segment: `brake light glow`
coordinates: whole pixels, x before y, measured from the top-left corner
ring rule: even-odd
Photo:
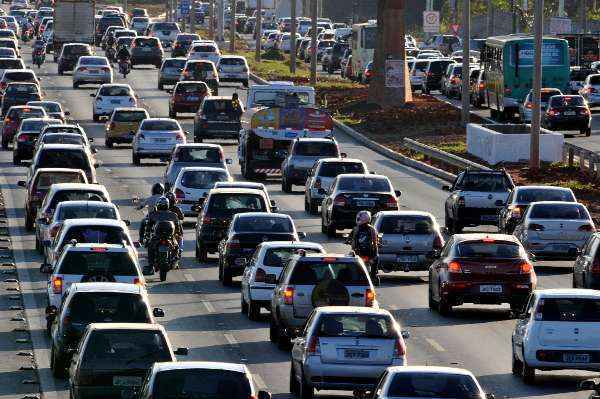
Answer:
[[[462,271],[462,269],[460,263],[455,261],[451,261],[448,265],[448,271],[452,273],[461,273]]]
[[[332,263],[337,261],[337,258],[335,257],[324,257],[323,256],[322,261],[328,263]]]
[[[487,243],[494,243],[495,241],[496,240],[488,236],[487,236],[482,239],[482,242]]]
[[[559,111],[555,109],[549,109],[548,111],[548,115],[551,116],[556,116],[560,115],[560,111]]]
[[[339,195],[341,196],[337,196],[334,200],[334,206],[338,206],[345,207],[347,204],[347,199],[343,196]]]
[[[376,297],[376,293],[372,290],[369,287],[365,292],[365,306],[367,307],[371,307],[375,304],[374,303]]]
[[[63,285],[63,278],[59,276],[53,276],[51,281],[54,295],[55,294],[60,294],[62,293]]]
[[[533,266],[531,263],[527,262],[523,262],[520,266],[520,273],[525,274],[531,273],[533,270]]]
[[[479,86],[479,90],[483,90],[485,88],[485,84],[484,83],[480,83]]]
[[[398,203],[397,199],[392,196],[389,196],[386,203],[386,207],[389,208],[395,209],[398,207]]]
[[[236,249],[240,248],[240,241],[237,239],[231,239],[227,244],[228,249]]]
[[[393,357],[396,358],[400,358],[406,355],[406,346],[402,338],[398,337],[395,344],[394,354]]]
[[[18,142],[25,142],[29,141],[29,135],[25,134],[20,134],[18,138]]]
[[[176,200],[181,200],[185,199],[185,194],[181,189],[177,188],[175,191],[175,196]]]
[[[289,305],[293,305],[294,290],[295,289],[291,287],[287,287],[284,291],[283,294],[284,304]]]
[[[205,224],[211,224],[213,221],[214,220],[210,217],[205,216],[204,218],[203,216],[202,223]]]
[[[512,94],[512,89],[508,87],[507,86],[504,90],[505,94],[508,95]]]
[[[92,247],[91,250],[93,252],[97,252],[102,253],[107,251],[107,249],[102,247]]]
[[[320,354],[320,347],[319,338],[316,336],[312,336],[310,340],[307,348],[307,352],[310,354]]]
[[[533,105],[531,102],[527,102],[525,105],[526,108],[528,109],[532,109]]]
[[[135,279],[134,277],[133,284],[135,285],[142,286],[144,285],[141,279],[136,277]]]
[[[264,282],[266,277],[266,273],[264,269],[260,268],[259,267],[256,271],[255,276],[255,282]]]

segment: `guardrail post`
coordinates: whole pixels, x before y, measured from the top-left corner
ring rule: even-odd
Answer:
[[[580,150],[579,153],[579,165],[580,171],[584,172],[585,170],[585,152],[582,150]]]
[[[573,167],[574,163],[574,149],[571,147],[569,147],[568,150],[568,165],[569,167]]]

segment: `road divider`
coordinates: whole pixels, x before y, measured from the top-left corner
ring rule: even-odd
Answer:
[[[455,167],[463,169],[472,168],[470,169],[487,170],[491,170],[491,168],[487,167],[450,153],[438,149],[418,142],[409,138],[404,138],[403,143],[404,147],[416,152],[420,153],[430,158]]]

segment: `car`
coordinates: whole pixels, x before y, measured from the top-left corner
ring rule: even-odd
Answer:
[[[7,51],[10,50],[15,51],[11,49],[4,48],[0,48],[0,76],[2,76],[6,70],[13,69],[26,69],[24,61],[20,58],[7,58]],[[4,55],[1,54],[4,53]]]
[[[589,238],[574,263],[573,270],[572,287],[575,288],[598,289],[600,286],[600,253],[598,250],[598,245],[600,241],[600,233],[594,232]]]
[[[72,84],[74,89],[78,89],[81,84],[111,84],[113,81],[113,70],[110,63],[106,57],[92,56],[83,56],[78,59],[72,75]]]
[[[210,190],[207,197],[199,200],[195,210],[198,214],[196,226],[195,238],[195,256],[198,261],[203,262],[207,260],[208,253],[214,253],[219,251],[220,242],[227,237],[230,222],[237,213],[252,212],[270,212],[275,211],[273,205],[263,190],[246,188],[220,188]]]
[[[2,149],[6,150],[9,146],[9,143],[12,142],[15,135],[23,119],[36,117],[43,118],[49,117],[43,107],[22,105],[20,106],[14,106],[9,109],[5,117],[2,130]]]
[[[144,8],[137,7],[132,9],[131,8],[130,14],[129,12],[130,17],[134,18],[141,17],[148,17],[148,11]]]
[[[145,34],[145,32],[147,28],[150,21],[149,17],[133,17],[131,21],[131,28],[135,30],[139,36]]]
[[[95,43],[97,46],[101,45],[101,41],[109,27],[113,26],[120,27],[125,27],[125,23],[124,19],[117,15],[112,15],[108,16],[103,16],[96,20]]]
[[[457,368],[433,366],[402,366],[388,368],[379,381],[378,390],[372,399],[387,399],[417,397],[425,399],[432,399],[441,397],[494,399],[494,395],[490,393],[485,393],[474,375],[467,370]]]
[[[42,136],[40,135],[34,145],[34,153],[36,149],[44,144],[67,144],[80,145],[88,147],[93,153],[97,152],[95,148],[91,148],[85,137],[79,134],[73,133],[49,133]]]
[[[112,36],[114,37],[117,30],[121,30],[125,28],[117,25],[113,25],[108,27],[103,35],[100,43],[100,47],[104,50],[106,51],[108,38]]]
[[[131,48],[134,40],[136,36],[123,36],[125,37],[120,37],[116,39],[115,48],[118,52],[122,47],[126,47],[131,53]]]
[[[571,67],[570,74],[570,78],[569,86],[570,94],[579,94],[580,90],[583,88],[585,80],[587,76],[594,73],[593,69],[578,67],[580,66]]]
[[[256,248],[253,256],[247,263],[242,277],[241,286],[241,314],[247,314],[249,319],[256,321],[260,318],[260,312],[261,308],[269,309],[275,283],[280,276],[284,266],[293,254],[301,252],[312,253],[326,253],[321,244],[306,242],[274,241],[261,242]]]
[[[158,82],[158,89],[162,91],[165,85],[175,85],[179,80],[180,76],[187,61],[185,58],[167,58],[164,59],[159,71]]]
[[[21,58],[22,56],[20,52],[20,47],[17,40],[10,38],[0,38],[0,47],[5,48],[10,48],[14,50],[17,57],[17,58]]]
[[[89,44],[81,43],[67,43],[62,46],[60,54],[57,58],[57,66],[59,75],[63,75],[65,71],[69,71],[73,70],[78,61],[81,56],[92,56],[93,52]]]
[[[438,257],[429,267],[429,307],[444,316],[449,315],[453,307],[466,303],[487,304],[498,304],[509,303],[512,314],[520,311],[532,291],[536,288],[537,278],[530,258],[523,245],[515,236],[502,234],[472,233],[470,234],[455,234],[447,242]]]
[[[163,46],[167,47],[171,47],[181,32],[180,28],[176,22],[156,22],[149,26],[148,36],[154,37],[158,39]]]
[[[362,306],[378,308],[379,304],[376,299],[375,289],[362,260],[354,254],[342,254],[328,253],[320,254],[300,253],[292,256],[284,268],[273,292],[270,308],[269,340],[283,349],[289,348],[292,339],[301,335],[306,323],[314,309],[323,306]]]
[[[445,185],[441,189],[450,193],[445,202],[445,225],[450,233],[460,233],[465,226],[498,225],[498,214],[507,201],[509,194],[515,186],[510,175],[504,170],[491,170],[487,171],[467,169],[466,171],[460,172],[451,186]]]
[[[421,89],[422,93],[427,94],[434,90],[441,90],[441,83],[443,75],[449,65],[454,63],[454,61],[450,59],[433,59],[428,61],[427,68],[424,73],[423,81]]]
[[[204,60],[188,60],[185,65],[180,77],[180,81],[201,81],[206,83],[211,90],[212,95],[218,95],[219,85],[219,76],[215,65],[212,61]]]
[[[268,35],[265,40],[262,47],[266,50],[276,49],[277,43],[278,43],[281,32],[277,31],[273,31],[268,34]]]
[[[441,80],[441,92],[448,97],[454,96],[459,97],[462,84],[462,63],[458,63],[454,64],[449,64],[445,73]]]
[[[231,286],[232,277],[242,275],[246,262],[253,254],[258,244],[265,241],[290,241],[297,242],[307,234],[301,232],[297,232],[293,221],[289,215],[269,212],[247,212],[234,214],[225,238],[219,244],[219,280],[226,286]]]
[[[169,188],[173,186],[180,170],[185,167],[207,167],[227,169],[227,165],[232,163],[232,159],[225,159],[223,149],[220,145],[214,144],[205,144],[187,143],[185,144],[177,144],[174,149],[168,166],[165,171],[164,178],[165,186]]]
[[[42,94],[39,86],[35,83],[17,82],[12,82],[7,85],[2,98],[1,111],[2,116],[5,116],[7,112],[12,106],[19,105],[24,105],[30,101],[40,101],[42,98]]]
[[[19,59],[15,50],[11,48],[7,47],[0,47],[0,58],[5,59],[10,59],[19,60]],[[24,64],[22,65],[18,64],[20,65],[15,64],[14,66],[9,67],[13,69],[24,68]],[[0,70],[2,70],[6,69],[6,67],[1,67]]]
[[[323,64],[329,74],[333,74],[335,70],[340,69],[342,64],[341,62],[345,53],[349,48],[347,43],[340,42],[336,42],[332,47],[331,54],[326,63],[326,65],[324,60]]]
[[[89,148],[80,145],[60,144],[44,144],[35,153],[28,171],[28,176],[32,176],[38,168],[57,167],[63,167],[68,164],[71,168],[84,170],[89,183],[97,183],[95,169],[99,164],[94,160]]]
[[[331,188],[331,184],[336,177],[341,174],[369,174],[367,165],[361,160],[357,159],[341,158],[321,158],[316,161],[312,167],[307,173],[307,178],[305,188],[305,197],[304,201],[305,207],[305,211],[311,214],[318,214],[318,209],[322,201],[325,196],[325,192]]]
[[[292,39],[291,33],[289,32],[284,32],[279,38],[279,42],[277,45],[278,49],[279,49],[284,52],[284,53],[289,54],[291,49],[291,44],[292,40],[296,41],[298,39],[302,36],[298,33],[296,33],[296,37]]]
[[[422,90],[425,76],[429,61],[421,59],[417,59],[414,64],[412,68],[409,72],[410,76],[411,87],[413,91]]]
[[[54,101],[45,100],[43,101],[29,101],[24,105],[31,106],[39,106],[45,109],[47,114],[49,118],[59,119],[62,123],[66,123],[66,117],[71,115],[69,111],[64,111],[60,102]]]
[[[32,177],[29,182],[22,180],[18,180],[18,186],[27,189],[24,208],[25,214],[25,227],[28,232],[34,230],[34,224],[38,209],[45,197],[49,189],[53,184],[60,183],[87,183],[87,179],[85,173],[81,170],[77,169],[59,168],[39,168]]]
[[[10,29],[0,29],[0,38],[7,38],[16,40],[18,39],[16,36],[14,31]]]
[[[324,306],[314,310],[307,321],[303,335],[295,340],[291,352],[290,379],[290,392],[302,398],[312,398],[315,390],[374,391],[379,379],[389,367],[405,366],[407,362],[405,338],[408,338],[408,331],[400,331],[400,327],[390,312],[386,310],[359,306]]]
[[[237,82],[242,83],[244,87],[248,87],[249,83],[249,67],[245,57],[233,55],[224,55],[220,57],[216,66],[220,82]]]
[[[124,37],[134,38],[137,37],[137,33],[135,30],[127,29],[118,29],[114,31],[115,40]]]
[[[336,177],[322,202],[321,211],[321,231],[331,237],[335,236],[337,230],[353,228],[356,224],[356,214],[362,210],[367,210],[374,214],[382,210],[399,210],[398,198],[401,194],[399,190],[394,191],[391,183],[386,176],[371,174],[341,174]]]
[[[198,34],[186,33],[179,33],[176,38],[172,48],[171,57],[184,57],[186,56],[193,41],[200,40],[200,36]]]
[[[116,107],[113,110],[106,124],[105,133],[105,143],[108,148],[112,148],[114,144],[131,143],[142,121],[149,118],[149,115],[146,109],[137,107]]]
[[[600,363],[595,356],[598,347],[596,332],[600,301],[600,291],[584,289],[561,289],[536,290],[532,293],[518,320],[511,338],[512,358],[512,374],[521,377],[526,384],[534,384],[536,377],[536,370],[587,370],[597,372],[600,368]]]
[[[74,353],[76,353],[79,342],[87,326],[93,323],[155,323],[154,317],[164,317],[164,311],[160,308],[151,308],[148,294],[144,286],[123,283],[103,282],[73,283],[66,292],[60,309],[51,306],[46,309],[46,317],[51,340],[50,368],[54,377],[59,378],[65,378]]]
[[[554,201],[577,202],[575,195],[571,189],[557,186],[531,186],[517,186],[511,192],[504,207],[499,212],[499,231],[506,234],[512,234],[516,226],[520,221],[530,203],[544,201]]]
[[[292,192],[292,185],[305,185],[309,172],[317,161],[322,158],[338,158],[347,156],[340,152],[339,144],[332,136],[331,138],[299,138],[295,139],[290,147],[289,153],[283,161],[281,166],[282,174],[282,191],[286,193]]]
[[[73,359],[69,371],[70,377],[69,382],[70,398],[75,399],[81,399],[91,397],[135,397],[135,393],[143,383],[144,378],[156,362],[171,362],[176,360],[175,355],[188,355],[188,348],[179,348],[173,351],[165,330],[160,324],[124,323],[91,323],[86,329],[81,340],[77,357]],[[98,374],[98,370],[102,370],[108,378],[90,378]]]
[[[531,202],[519,224],[515,227],[514,234],[523,244],[526,249],[538,259],[569,260],[575,260],[588,239],[596,230],[595,225],[585,205],[578,203],[555,201]]]
[[[591,136],[591,120],[592,122],[591,110],[583,97],[579,95],[555,95],[550,98],[548,102],[548,106],[546,110],[542,115],[542,126],[550,130],[577,130],[582,134],[588,137]]]
[[[426,271],[440,253],[445,242],[440,227],[435,218],[431,213],[419,211],[380,211],[374,217],[372,224],[378,235],[380,242],[378,249],[377,264],[378,269],[386,272],[397,271]]]
[[[600,105],[600,74],[591,74],[586,77],[583,86],[579,92],[579,94],[583,96],[591,108]]]
[[[153,65],[157,68],[161,67],[164,54],[163,48],[158,38],[145,36],[138,36],[133,41],[131,49],[131,64],[132,68],[137,65],[142,65],[149,64]]]
[[[530,90],[525,99],[523,103],[519,103],[519,118],[522,123],[531,123],[533,103],[533,92],[534,91]],[[552,96],[557,95],[561,95],[563,94],[561,90],[553,88],[541,88],[541,100],[540,104],[541,112],[544,113],[547,107],[548,101]]]
[[[211,90],[205,82],[201,81],[181,81],[176,83],[173,89],[168,89],[167,92],[171,94],[169,101],[169,118],[176,118],[178,112],[196,113],[204,98],[211,95]]]
[[[199,199],[205,197],[217,181],[233,181],[233,179],[226,169],[200,166],[194,166],[190,167],[185,167],[181,168],[177,177],[173,183],[172,190],[177,201],[177,205],[181,211],[186,216],[196,216],[197,212],[192,209]]]
[[[139,165],[142,158],[153,158],[170,159],[174,148],[178,144],[185,144],[187,141],[187,132],[184,132],[177,120],[165,118],[149,118],[142,121],[134,138],[132,144],[132,164]]]
[[[473,69],[478,72],[476,78],[472,79],[470,83],[470,103],[476,108],[480,108],[486,103],[485,90],[486,81],[485,76],[485,69]]]
[[[96,93],[90,93],[90,97],[94,98],[92,106],[93,122],[99,122],[101,117],[111,116],[115,108],[124,107],[137,107],[137,96],[136,94],[129,84],[106,83],[100,86]]]
[[[6,69],[2,75],[0,79],[0,96],[3,96],[5,92],[8,85],[13,82],[22,83],[33,83],[40,87],[40,83],[35,73],[35,72],[29,69]]]
[[[454,35],[445,34],[437,34],[432,36],[428,39],[421,45],[421,49],[430,49],[437,50],[445,54],[449,54],[461,47],[461,40],[458,36]]]
[[[39,138],[42,129],[46,126],[63,122],[59,119],[43,118],[29,118],[22,121],[18,131],[14,138],[13,149],[13,165],[21,165],[21,161],[29,159],[33,157],[37,139]]]
[[[239,133],[242,128],[240,115],[244,112],[243,104],[239,110],[234,109],[232,97],[216,96],[212,95],[204,98],[194,117],[194,141],[199,144],[205,139],[239,139]]]
[[[231,182],[216,182],[214,188],[214,189],[221,188],[245,188],[262,191],[268,199],[269,195],[267,188],[263,183],[243,181],[233,181]],[[269,200],[272,206],[276,208],[275,201]],[[273,212],[276,212],[276,209],[272,209]]]
[[[40,139],[47,134],[59,134],[57,133],[75,134],[80,136],[83,138],[83,142],[89,147],[89,143],[93,142],[95,140],[92,138],[88,138],[86,133],[84,129],[80,125],[76,124],[67,124],[62,123],[58,124],[52,124],[45,126],[42,130],[40,134]],[[40,144],[35,143],[39,148]]]

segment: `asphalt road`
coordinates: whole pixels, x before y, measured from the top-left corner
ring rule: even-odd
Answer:
[[[474,372],[487,391],[496,393],[496,397],[549,398],[586,398],[586,393],[575,393],[577,382],[589,373],[543,372],[535,386],[527,386],[511,375],[510,336],[515,323],[508,315],[508,307],[491,307],[465,306],[457,309],[451,317],[443,318],[427,309],[427,275],[415,273],[396,273],[382,276],[382,284],[376,291],[383,306],[391,311],[412,334],[407,343],[409,364],[447,365],[464,367]],[[186,346],[190,348],[189,360],[215,360],[247,363],[260,387],[269,389],[278,398],[288,397],[289,353],[282,352],[269,342],[266,313],[261,322],[252,322],[240,313],[240,288],[223,288],[218,282],[215,258],[204,265],[193,259],[193,229],[187,227],[185,239],[185,251],[181,269],[170,272],[167,281],[161,284],[155,277],[147,280],[153,306],[161,306],[167,315],[160,321],[167,329],[174,346]],[[91,122],[91,86],[73,91],[70,76],[57,76],[56,65],[49,59],[38,72],[47,98],[60,101],[74,119],[83,125],[99,151],[97,155],[102,164],[98,169],[98,180],[107,187],[123,216],[133,222],[132,229],[136,230],[143,215],[131,206],[131,197],[148,195],[152,183],[157,182],[164,171],[165,164],[146,161],[139,167],[132,166],[130,146],[119,146],[110,150],[104,147],[103,124]],[[26,167],[12,167],[12,152],[0,152],[0,185],[5,195],[19,272],[40,375],[41,389],[46,398],[68,398],[65,380],[53,380],[49,368],[49,342],[43,333],[44,319],[46,276],[37,272],[42,258],[34,251],[34,237],[24,231],[23,209],[25,190],[18,188],[16,182],[25,177]],[[430,211],[442,222],[444,194],[441,181],[387,159],[361,146],[342,134],[336,134],[343,151],[366,162],[370,169],[389,176],[396,189],[402,190],[402,208]],[[279,181],[268,181],[268,188],[281,210],[293,216],[299,231],[308,232],[307,240],[323,243],[328,250],[347,251],[340,236],[332,241],[320,233],[320,220],[303,212],[302,188],[296,186],[294,194],[283,194]],[[157,90],[157,69],[135,68],[126,80],[137,92],[152,116],[168,116],[167,94]],[[539,266],[537,271],[541,288],[569,287],[571,277],[569,267]],[[235,143],[224,143],[226,156],[235,160],[231,170],[236,179],[242,179],[237,161]],[[237,90],[243,99],[246,92],[240,87],[222,87],[220,94],[229,95]],[[191,119],[181,118],[183,125],[191,131]],[[24,45],[25,60],[30,65],[30,50]],[[338,392],[328,393],[334,395],[345,395]]]

